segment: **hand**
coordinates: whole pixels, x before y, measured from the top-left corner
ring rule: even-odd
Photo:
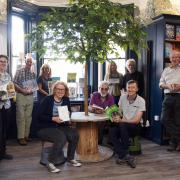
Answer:
[[[98,114],[103,114],[104,112],[104,110],[99,109],[95,109],[95,113]]]
[[[58,116],[56,117],[52,117],[52,121],[58,123],[59,124],[63,122],[62,118],[61,120]]]
[[[112,116],[112,122],[119,123],[122,121],[122,120],[119,115],[114,115],[116,116]]]

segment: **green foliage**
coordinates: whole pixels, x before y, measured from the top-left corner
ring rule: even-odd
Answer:
[[[118,52],[116,48],[116,45],[121,47],[125,49],[128,47],[136,52],[142,47],[146,44],[144,43],[145,33],[141,29],[140,24],[132,16],[133,7],[127,8],[119,4],[112,3],[107,0],[70,0],[69,7],[65,8],[53,8],[47,13],[41,14],[41,20],[31,34],[28,35],[28,38],[32,40],[33,44],[33,49],[37,51],[39,55],[43,56],[47,49],[52,50],[55,54],[59,55],[60,51],[66,54],[68,59],[73,62],[80,62],[82,63],[87,61],[91,58],[98,62],[104,62],[107,58],[107,53],[116,53],[118,56]],[[44,37],[42,36],[44,33]]]

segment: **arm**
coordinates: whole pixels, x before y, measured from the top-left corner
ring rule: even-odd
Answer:
[[[47,92],[43,90],[42,85],[41,83],[38,83],[38,90],[43,94],[47,96],[48,96],[48,93]]]
[[[135,117],[131,119],[126,119],[124,116],[121,121],[122,122],[124,122],[132,124],[139,124],[140,121],[142,117],[143,113],[142,110],[141,112],[137,112],[137,113]]]

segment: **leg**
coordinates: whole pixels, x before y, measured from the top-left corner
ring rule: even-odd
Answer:
[[[24,100],[24,96],[22,94],[18,93],[17,92],[16,105],[16,114],[17,130],[17,138],[19,139],[23,139],[25,136],[25,109]]]
[[[26,102],[25,117],[25,138],[28,139],[30,131],[31,121],[32,123],[32,117],[33,103],[33,96],[29,95],[31,96],[26,96]]]
[[[5,154],[6,148],[5,134],[4,131],[5,133],[4,128],[4,120],[3,113],[4,109],[0,109],[0,159],[2,159],[2,156]]]
[[[62,128],[62,130],[66,136],[68,143],[67,155],[67,159],[70,160],[74,159],[75,152],[79,138],[79,136],[77,130],[75,128],[67,127],[60,127],[60,131]]]
[[[63,150],[64,145],[66,144],[67,140],[65,135],[64,132],[56,128],[44,128],[46,129],[42,129],[38,132],[38,136],[39,136],[41,140],[49,141],[53,143],[53,147],[51,153],[49,155],[49,159],[48,157],[49,162],[54,163],[56,159],[59,154],[59,152]]]

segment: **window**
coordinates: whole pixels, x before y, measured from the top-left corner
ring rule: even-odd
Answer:
[[[11,36],[12,40],[12,75],[14,76],[17,69],[19,65],[20,67],[24,62],[24,54],[25,50],[24,46],[25,40],[24,33],[25,35],[24,28],[24,20],[23,18],[19,16],[13,15],[12,18],[12,32]]]

